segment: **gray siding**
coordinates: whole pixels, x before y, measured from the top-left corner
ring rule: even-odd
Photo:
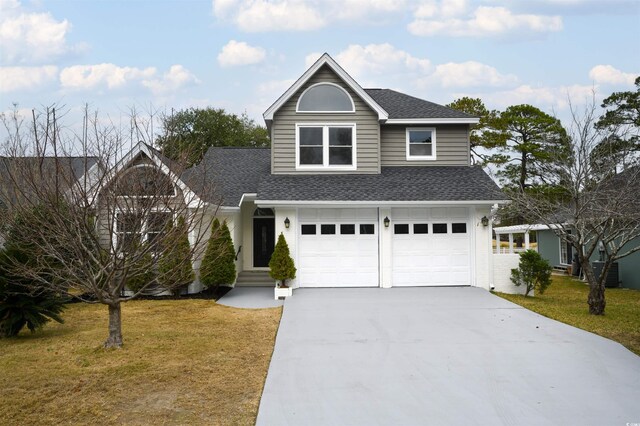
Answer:
[[[303,85],[274,115],[272,127],[272,174],[293,174],[297,173],[316,174],[327,173],[331,174],[344,173],[379,173],[380,169],[379,156],[379,128],[377,114],[345,84],[340,79],[329,67],[323,66],[318,72]],[[357,170],[351,171],[335,171],[331,170],[315,171],[295,171],[295,124],[305,122],[356,123],[357,165]],[[355,105],[355,113],[321,114],[296,113],[296,106],[300,95],[310,86],[320,82],[329,82],[337,84],[344,88],[351,96]]]
[[[541,256],[545,259],[553,266],[560,265],[560,245],[558,236],[552,230],[542,230],[537,232],[538,251]]]
[[[381,166],[416,166],[420,165],[429,166],[457,166],[470,164],[469,147],[469,126],[466,124],[449,124],[447,125],[417,125],[413,126],[401,125],[385,125],[381,126]],[[412,127],[436,127],[436,160],[428,161],[406,161],[406,129]]]

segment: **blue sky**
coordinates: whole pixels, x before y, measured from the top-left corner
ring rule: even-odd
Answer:
[[[563,118],[567,116],[567,95],[578,105],[595,89],[598,100],[617,90],[632,90],[634,77],[640,74],[640,0],[498,0],[476,1],[452,0],[358,0],[322,1],[272,0],[172,1],[0,0],[0,111],[9,111],[14,102],[24,111],[56,103],[67,106],[70,121],[84,104],[116,118],[134,107],[156,111],[207,106],[220,107],[236,113],[245,112],[262,124],[261,114],[322,52],[328,52],[364,87],[390,88],[443,104],[465,95],[483,98],[487,107],[501,109],[514,104],[529,103]]]

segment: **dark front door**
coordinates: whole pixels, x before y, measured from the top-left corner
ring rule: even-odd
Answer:
[[[253,256],[254,258],[253,267],[267,267],[274,249],[275,241],[275,218],[253,218]]]

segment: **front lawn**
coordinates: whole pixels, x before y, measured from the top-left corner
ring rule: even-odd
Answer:
[[[230,308],[204,300],[178,300],[148,301],[130,301],[123,305],[123,334],[125,346],[119,350],[105,350],[100,347],[107,335],[107,308],[101,305],[73,304],[63,314],[65,324],[50,323],[43,331],[32,335],[25,331],[17,338],[0,340],[0,424],[254,424],[281,314],[281,308],[250,310]]]
[[[545,316],[594,333],[618,342],[640,356],[640,291],[627,289],[605,289],[606,307],[604,316],[595,316],[588,313],[587,299],[589,288],[585,283],[567,276],[553,276],[552,285],[546,290],[544,294],[526,298],[521,295],[496,294],[512,302]]]

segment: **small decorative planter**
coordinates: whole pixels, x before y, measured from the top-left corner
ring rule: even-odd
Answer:
[[[276,300],[281,299],[279,298],[284,298],[292,296],[292,288],[290,287],[280,287],[276,286],[274,290],[274,295]]]

